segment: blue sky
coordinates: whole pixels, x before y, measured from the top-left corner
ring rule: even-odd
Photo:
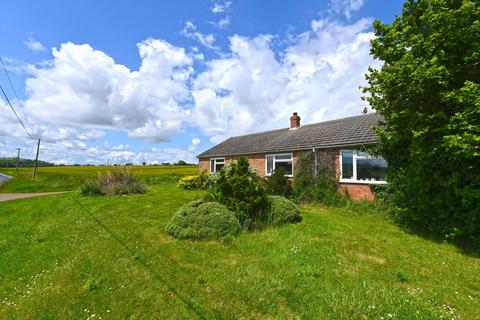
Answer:
[[[389,23],[401,11],[402,1],[360,0],[300,1],[76,1],[17,1],[3,2],[0,14],[0,51],[21,101],[18,105],[5,75],[0,72],[0,83],[16,107],[27,120],[32,135],[43,139],[40,158],[58,163],[157,162],[184,160],[195,161],[195,155],[229,136],[288,126],[288,116],[297,110],[306,124],[360,113],[364,106],[358,86],[362,85],[367,66],[380,66],[369,55],[369,41],[373,37],[371,24],[376,18]],[[32,157],[35,144],[19,126],[4,101],[0,101],[0,156],[13,156],[17,147],[22,147],[24,157]]]

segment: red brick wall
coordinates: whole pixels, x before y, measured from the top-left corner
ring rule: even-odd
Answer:
[[[344,195],[346,190],[352,200],[368,200],[370,201],[375,199],[375,195],[374,194],[371,190],[369,185],[367,184],[360,184],[344,183],[340,183],[339,188],[339,192],[343,193]]]
[[[242,156],[248,158],[249,162],[249,164],[257,170],[260,175],[261,176],[265,176],[265,154],[255,154],[251,155],[246,155]],[[234,161],[239,159],[241,157],[239,156],[234,156],[229,158],[230,161]]]

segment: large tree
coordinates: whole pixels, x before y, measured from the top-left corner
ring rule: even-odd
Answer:
[[[401,221],[447,237],[471,240],[480,238],[480,1],[456,0],[409,0],[404,5],[402,15],[396,17],[392,24],[382,24],[379,20],[374,23],[376,37],[371,44],[371,54],[383,64],[379,70],[370,69],[367,75],[368,86],[364,89],[367,101],[380,114],[384,116],[385,122],[377,131],[380,139],[380,151],[389,163],[389,180],[392,191],[392,199],[397,206],[396,215]]]

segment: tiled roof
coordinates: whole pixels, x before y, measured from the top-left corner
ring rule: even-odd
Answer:
[[[373,113],[312,124],[302,126],[296,129],[287,128],[233,137],[226,140],[198,155],[198,158],[217,156],[241,155],[270,152],[280,152],[300,150],[304,150],[312,148],[325,148],[372,144],[378,142],[372,127],[383,118],[379,115]]]

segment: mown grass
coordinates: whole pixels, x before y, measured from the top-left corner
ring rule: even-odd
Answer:
[[[126,167],[104,166],[58,166],[56,167],[42,167],[37,169],[37,174],[35,180],[32,179],[32,168],[21,168],[17,174],[15,168],[0,168],[0,172],[11,176],[15,178],[0,186],[0,192],[40,192],[63,191],[77,190],[87,179],[91,178],[110,170],[119,170]],[[195,174],[199,171],[196,166],[127,166],[128,170],[149,184],[155,184],[166,180],[171,181],[176,181],[182,176]]]
[[[465,255],[449,244],[434,243],[404,232],[396,226],[379,217],[344,208],[333,209],[310,206],[302,207],[303,221],[299,224],[267,229],[260,232],[244,233],[229,243],[181,241],[168,236],[164,228],[172,214],[185,202],[203,196],[202,191],[178,190],[173,183],[162,182],[151,186],[148,194],[116,197],[79,197],[74,193],[0,203],[0,318],[11,319],[125,319],[237,319],[427,319],[477,319],[480,308],[480,259],[472,255]],[[113,233],[114,237],[80,209],[76,201],[80,202]],[[115,237],[132,250],[126,250]]]

